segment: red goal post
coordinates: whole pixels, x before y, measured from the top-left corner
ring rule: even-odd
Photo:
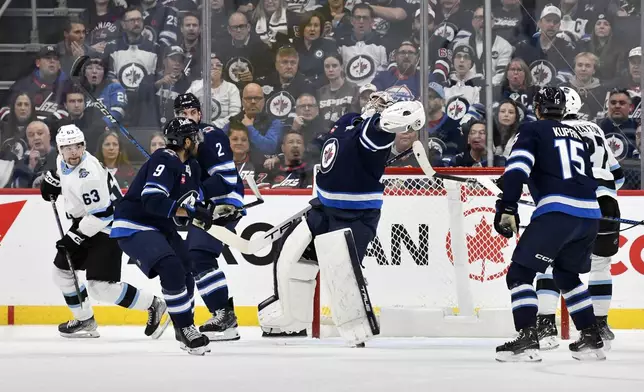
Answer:
[[[496,336],[511,333],[512,327],[509,290],[505,287],[505,276],[517,239],[506,239],[495,232],[493,226],[495,196],[476,182],[476,178],[482,176],[496,178],[503,174],[503,168],[436,168],[437,172],[473,179],[467,183],[429,179],[419,168],[389,168],[381,180],[385,183],[384,202],[376,238],[367,250],[364,273],[369,285],[369,292],[380,321],[383,336],[470,336]],[[318,283],[315,296],[312,335],[317,338],[335,334],[331,314],[322,277],[318,276]],[[560,330],[564,340],[569,337],[568,313],[562,303]],[[522,224],[527,224],[532,211],[531,207],[521,207]]]

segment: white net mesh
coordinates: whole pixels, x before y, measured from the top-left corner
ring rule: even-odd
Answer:
[[[509,296],[505,283],[505,277],[517,240],[504,238],[495,232],[493,226],[496,197],[474,180],[464,183],[427,178],[420,171],[410,174],[408,170],[403,174],[389,174],[384,176],[385,195],[381,218],[376,237],[369,246],[363,263],[365,267],[363,271],[368,283],[371,300],[378,311],[380,307],[441,308],[457,309],[464,306],[463,301],[469,297],[474,308],[509,308]],[[331,313],[325,292],[325,285],[322,281],[321,298],[321,325],[332,324]],[[463,176],[475,179],[481,175],[473,171]],[[499,175],[484,174],[493,179]],[[460,275],[468,277],[457,280]]]

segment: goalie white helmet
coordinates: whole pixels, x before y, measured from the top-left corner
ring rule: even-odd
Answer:
[[[377,113],[381,113],[387,108],[394,104],[394,100],[392,96],[388,93],[384,91],[371,93],[369,101],[365,105],[362,110],[362,114],[363,118],[367,118],[372,116]]]
[[[425,111],[423,105],[418,101],[400,101],[388,107],[382,111],[380,122],[380,128],[386,132],[395,133],[399,133],[406,132],[410,130],[418,131],[422,129],[426,121]]]
[[[65,125],[59,128],[58,132],[56,136],[56,143],[59,149],[62,147],[70,145],[75,145],[81,143],[85,143],[84,133],[75,125],[71,124],[69,125]]]
[[[564,113],[564,116],[573,115],[578,114],[583,104],[579,95],[575,90],[569,87],[561,87],[565,95],[566,105]]]

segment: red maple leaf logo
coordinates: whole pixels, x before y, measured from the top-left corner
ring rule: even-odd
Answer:
[[[26,200],[15,202],[0,205],[0,242],[4,239],[10,228],[17,217],[26,203]]]

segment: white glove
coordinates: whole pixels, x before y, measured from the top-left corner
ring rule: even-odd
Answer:
[[[221,205],[216,205],[214,209],[213,219],[223,218],[234,214],[237,212],[237,208],[235,206],[227,204],[219,204]]]

